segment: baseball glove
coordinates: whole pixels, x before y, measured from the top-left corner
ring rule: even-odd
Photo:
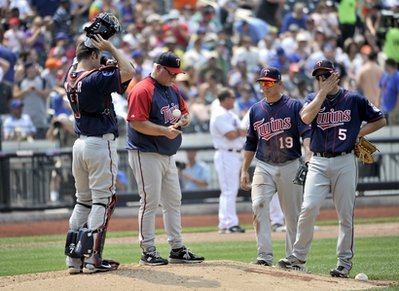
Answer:
[[[293,181],[294,184],[303,185],[304,185],[306,179],[307,171],[308,173],[308,168],[307,163],[305,163],[300,165],[296,173],[295,177]]]
[[[372,143],[363,137],[360,137],[358,142],[355,144],[354,151],[355,154],[358,159],[365,164],[371,164],[375,162],[373,155],[374,152],[379,151],[377,147]]]

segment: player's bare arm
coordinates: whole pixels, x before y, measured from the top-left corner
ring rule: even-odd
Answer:
[[[245,137],[246,135],[246,131],[245,129],[237,128],[236,129],[228,132],[224,135],[227,139],[232,140],[233,140],[240,137]]]
[[[314,120],[318,113],[327,95],[332,95],[339,91],[339,85],[338,87],[339,80],[339,73],[334,72],[330,77],[324,80],[318,80],[319,89],[313,101],[307,104],[305,104],[301,112],[301,117],[302,121],[306,124],[310,124]]]
[[[109,41],[102,38],[100,34],[95,34],[91,39],[93,46],[101,50],[104,50],[110,52],[115,59],[117,61],[121,77],[121,79],[122,83],[128,81],[132,79],[135,73],[135,71],[132,65],[128,59],[121,53],[121,51],[114,47],[112,43]]]
[[[360,131],[359,132],[358,137],[361,137],[376,131],[386,125],[386,120],[387,119],[383,118],[378,120],[377,121],[368,123],[361,127]]]
[[[144,121],[130,121],[130,126],[137,131],[143,134],[154,136],[165,136],[170,139],[175,139],[178,135],[182,134],[182,131],[177,129],[172,126],[167,127],[158,125],[150,121],[146,120]]]
[[[312,153],[310,149],[310,138],[306,138],[303,140],[304,154],[304,161],[305,163],[309,162],[310,159],[312,155]]]
[[[241,169],[240,185],[243,190],[248,191],[250,190],[251,186],[249,174],[249,168],[253,159],[255,152],[249,151],[244,151],[243,157],[243,161]]]

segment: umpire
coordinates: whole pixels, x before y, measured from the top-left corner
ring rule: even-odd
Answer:
[[[118,165],[117,148],[118,126],[111,95],[114,92],[122,93],[122,83],[127,82],[132,78],[135,72],[132,66],[121,52],[99,34],[94,34],[90,39],[90,48],[86,42],[82,42],[77,46],[76,56],[77,62],[68,71],[65,82],[65,87],[69,101],[75,117],[75,132],[79,137],[73,145],[73,152],[72,171],[75,181],[77,201],[69,221],[69,231],[67,237],[65,255],[69,274],[102,272],[116,269],[120,264],[114,261],[101,259],[107,227],[116,202],[115,187]],[[100,66],[101,51],[108,51],[117,62],[117,66]]]

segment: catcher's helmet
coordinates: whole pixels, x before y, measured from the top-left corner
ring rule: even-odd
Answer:
[[[85,43],[85,46],[92,47],[91,43],[89,40],[92,36],[96,34],[100,34],[103,38],[107,40],[115,34],[121,31],[121,26],[117,18],[111,13],[105,12],[101,12],[103,13],[98,14],[95,19],[93,23],[89,26],[84,28],[86,32],[87,40]]]

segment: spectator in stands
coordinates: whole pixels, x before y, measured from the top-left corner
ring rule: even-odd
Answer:
[[[245,35],[241,37],[240,41],[234,49],[233,47],[233,54],[231,62],[233,66],[237,64],[240,61],[245,61],[245,63],[247,67],[247,71],[250,72],[256,72],[258,71],[259,63],[260,56],[257,47],[253,46],[252,43],[250,36]]]
[[[203,1],[197,1],[197,10],[190,19],[188,27],[189,27],[190,33],[196,33],[200,27],[206,32],[211,32],[216,33],[222,30],[222,25],[219,18],[216,14],[216,9],[215,11],[216,4],[211,5],[212,2],[208,1],[207,2]]]
[[[25,44],[25,34],[21,26],[21,22],[19,18],[17,17],[13,17],[8,20],[9,29],[5,31],[4,36],[4,44],[9,48],[17,55],[18,55],[22,52],[24,44]]]
[[[25,74],[22,80],[18,83],[14,85],[14,91],[13,89],[14,98],[20,99],[24,102],[23,113],[28,114],[32,120],[37,130],[37,134],[36,138],[44,138],[49,124],[48,120],[49,116],[47,112],[47,100],[49,92],[44,79],[40,75],[36,63],[29,62],[24,65],[24,72]]]
[[[385,35],[385,39],[383,47],[383,50],[385,54],[388,59],[392,59],[396,62],[399,63],[399,53],[398,55],[399,47],[399,17],[397,16],[396,16],[393,27],[389,27],[388,30]]]
[[[36,131],[35,127],[30,118],[29,115],[22,113],[22,109],[24,105],[22,101],[18,99],[14,99],[10,104],[10,116],[4,120],[3,129],[4,140],[27,141],[32,141]]]
[[[339,28],[341,33],[340,38],[338,44],[341,48],[343,48],[345,40],[349,38],[353,38],[355,34],[357,21],[357,0],[340,0],[338,6],[338,12]]]
[[[227,77],[224,73],[223,69],[219,66],[219,62],[218,60],[219,56],[217,52],[214,51],[207,54],[207,61],[204,65],[199,68],[198,73],[198,80],[197,80],[200,84],[209,81],[209,77],[208,79],[207,76],[212,75],[215,77],[214,81],[219,84],[224,85],[227,83]]]
[[[304,10],[305,6],[302,2],[298,2],[294,4],[293,11],[288,13],[284,16],[283,22],[281,27],[280,32],[285,32],[289,30],[289,28],[292,24],[296,24],[299,28],[304,29],[306,29],[306,22],[308,17],[309,16],[305,14]]]
[[[289,71],[290,63],[286,53],[285,54],[285,50],[281,47],[278,47],[276,50],[274,57],[271,59],[269,65],[279,69],[282,74],[287,74]]]
[[[323,0],[318,3],[314,12],[309,16],[314,22],[314,26],[324,31],[325,35],[330,38],[330,37],[337,38],[340,34],[338,18],[335,7],[334,6],[334,2],[329,0]]]
[[[190,36],[187,22],[181,16],[179,11],[173,8],[169,13],[164,16],[165,21],[162,27],[165,34],[170,34],[174,36],[176,40],[176,44],[179,49],[184,50],[186,49]]]
[[[31,8],[30,3],[30,1],[26,0],[12,0],[14,1],[9,1],[9,9],[12,11],[18,11],[18,16],[21,21],[27,21],[31,18],[34,13]]]
[[[379,38],[377,34],[380,28],[382,14],[381,13],[381,5],[378,3],[374,3],[369,7],[366,15],[364,20],[365,28],[365,36],[369,45],[375,50],[378,51],[380,48],[378,42]]]
[[[194,66],[199,67],[204,66],[208,59],[207,55],[208,51],[208,50],[204,49],[203,46],[203,40],[202,38],[195,35],[193,37],[193,47],[189,49],[186,50],[183,56],[183,58],[185,66]]]
[[[381,89],[379,86],[379,81],[382,77],[383,71],[377,60],[378,55],[376,51],[372,51],[368,56],[368,60],[364,63],[359,72],[356,80],[357,88],[370,102],[378,108],[381,108]]]
[[[135,23],[135,6],[132,1],[128,0],[122,0],[117,4],[118,14],[120,15],[120,19],[119,19],[125,29],[128,25]]]
[[[179,170],[180,170],[180,174],[182,185],[181,184],[182,190],[191,191],[196,190],[207,189],[210,184],[210,170],[208,165],[204,161],[197,159],[197,150],[190,149],[186,151],[187,163],[181,164]]]
[[[42,17],[49,16],[53,16],[58,7],[58,1],[38,0],[30,0],[31,8],[36,14],[37,15]]]
[[[256,10],[256,16],[261,19],[265,21],[270,25],[276,27],[281,27],[282,12],[284,7],[285,0],[260,0],[258,6]]]
[[[53,32],[55,36],[58,33],[65,33],[67,40],[71,41],[73,39],[72,36],[74,34],[72,24],[72,17],[71,13],[70,0],[59,0],[59,5],[56,11],[53,16]]]
[[[245,82],[247,83],[242,83],[238,86],[238,90],[236,96],[236,100],[235,104],[236,110],[240,119],[242,119],[248,111],[258,100],[253,87],[249,83]]]
[[[399,104],[398,100],[399,92],[399,72],[397,67],[397,63],[392,59],[387,59],[385,62],[385,71],[382,76],[380,80],[379,85],[381,89],[381,109],[383,113],[387,115],[388,125],[399,125]]]
[[[37,16],[33,19],[31,27],[25,32],[25,50],[35,50],[38,55],[38,63],[43,66],[49,49],[49,43],[47,42],[45,30],[46,28],[44,25],[43,20],[41,16]]]
[[[356,79],[361,67],[363,64],[363,59],[360,53],[360,45],[350,38],[347,38],[344,44],[343,54],[336,56],[336,61],[341,64],[345,67],[345,71],[347,75],[346,80],[347,86],[349,87],[348,89],[354,90],[356,87]]]
[[[9,103],[12,99],[13,97],[12,84],[4,79],[4,74],[1,74],[0,79],[0,120],[2,120],[5,116],[7,114],[10,112],[9,107]],[[1,57],[0,60],[0,65],[3,61]],[[5,61],[7,64],[9,63]],[[1,68],[1,64],[0,67]]]
[[[9,63],[9,67],[8,70],[4,70],[4,68],[3,67],[4,74],[3,79],[11,84],[13,84],[14,80],[15,69],[14,68],[17,61],[17,55],[9,48],[4,45],[4,31],[2,27],[0,27],[0,58],[4,59],[5,60]]]
[[[94,20],[96,16],[102,12],[109,12],[119,19],[121,19],[118,9],[114,4],[115,1],[111,0],[94,0],[90,6],[89,11],[89,17],[88,21]],[[144,1],[139,1],[142,2]]]

